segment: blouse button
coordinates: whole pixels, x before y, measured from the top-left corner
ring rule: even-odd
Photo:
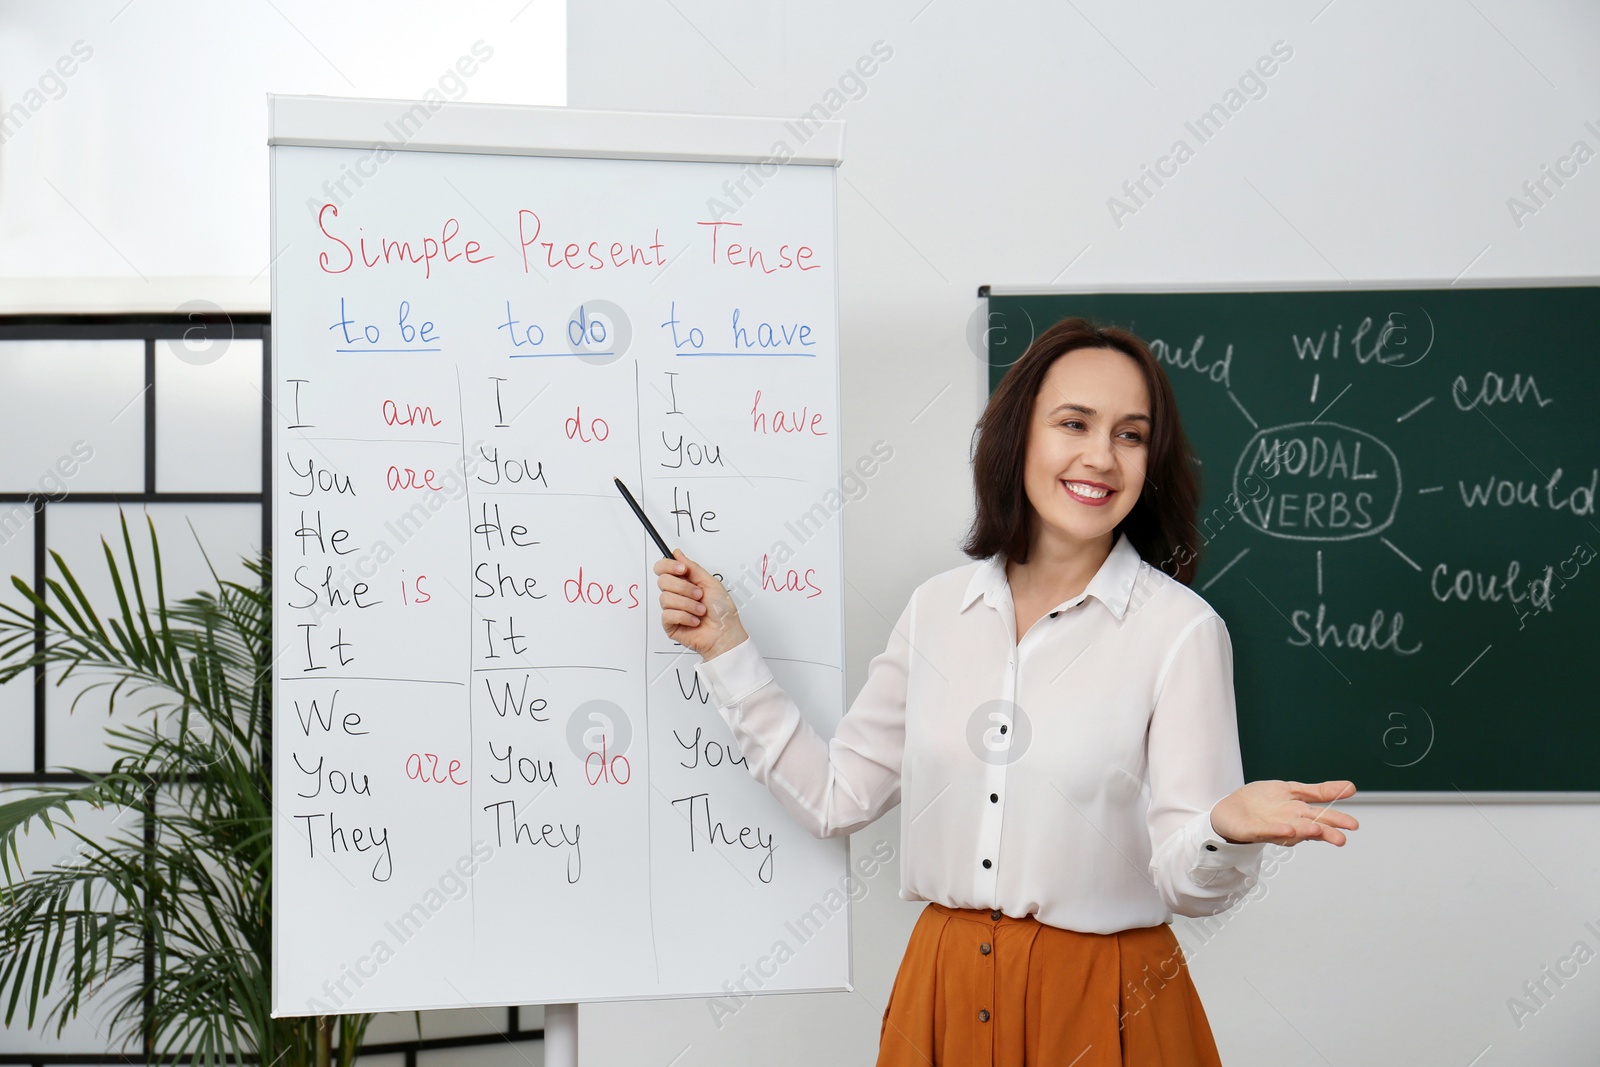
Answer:
[[[990,859],[983,859],[982,862],[982,866],[986,869],[992,868],[992,863]]]
[[[980,1021],[985,1022],[989,1021],[990,1017],[990,1012],[986,1009],[981,1009],[978,1014]]]
[[[980,945],[980,953],[984,955],[990,954],[991,950],[991,944],[986,942]]]
[[[1008,725],[1002,724],[999,731],[1003,734],[1006,734],[1008,731]]]
[[[997,803],[999,798],[997,793],[991,793],[989,798],[991,801],[991,803]]]
[[[1205,848],[1210,851],[1217,851],[1217,847],[1213,844],[1206,843]]]

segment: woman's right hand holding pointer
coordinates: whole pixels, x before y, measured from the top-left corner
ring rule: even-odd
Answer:
[[[663,627],[668,636],[709,660],[741,643],[747,636],[733,601],[723,585],[715,576],[685,555],[681,549],[674,549],[674,559],[656,559],[653,569],[658,576]]]

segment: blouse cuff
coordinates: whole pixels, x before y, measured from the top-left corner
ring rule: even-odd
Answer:
[[[743,641],[713,658],[696,663],[694,670],[710,687],[712,697],[719,708],[727,708],[738,704],[775,679],[768,666],[756,647],[752,638],[747,636]]]
[[[1230,843],[1216,832],[1207,810],[1191,820],[1188,829],[1198,843],[1196,851],[1196,867],[1203,869],[1235,868],[1248,871],[1258,862],[1266,843]]]

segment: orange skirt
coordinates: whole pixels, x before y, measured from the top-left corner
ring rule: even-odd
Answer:
[[[898,972],[881,1027],[878,1067],[1043,1067],[1221,1067],[1212,1032],[1177,939],[1167,924],[1106,934],[1081,933],[987,911],[951,908],[931,902],[919,917]]]

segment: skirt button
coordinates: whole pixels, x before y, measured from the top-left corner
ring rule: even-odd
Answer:
[[[987,1009],[983,1009],[978,1012],[980,1021],[987,1022],[991,1016]]]
[[[986,942],[980,945],[980,954],[987,955],[991,953],[991,944]]]

